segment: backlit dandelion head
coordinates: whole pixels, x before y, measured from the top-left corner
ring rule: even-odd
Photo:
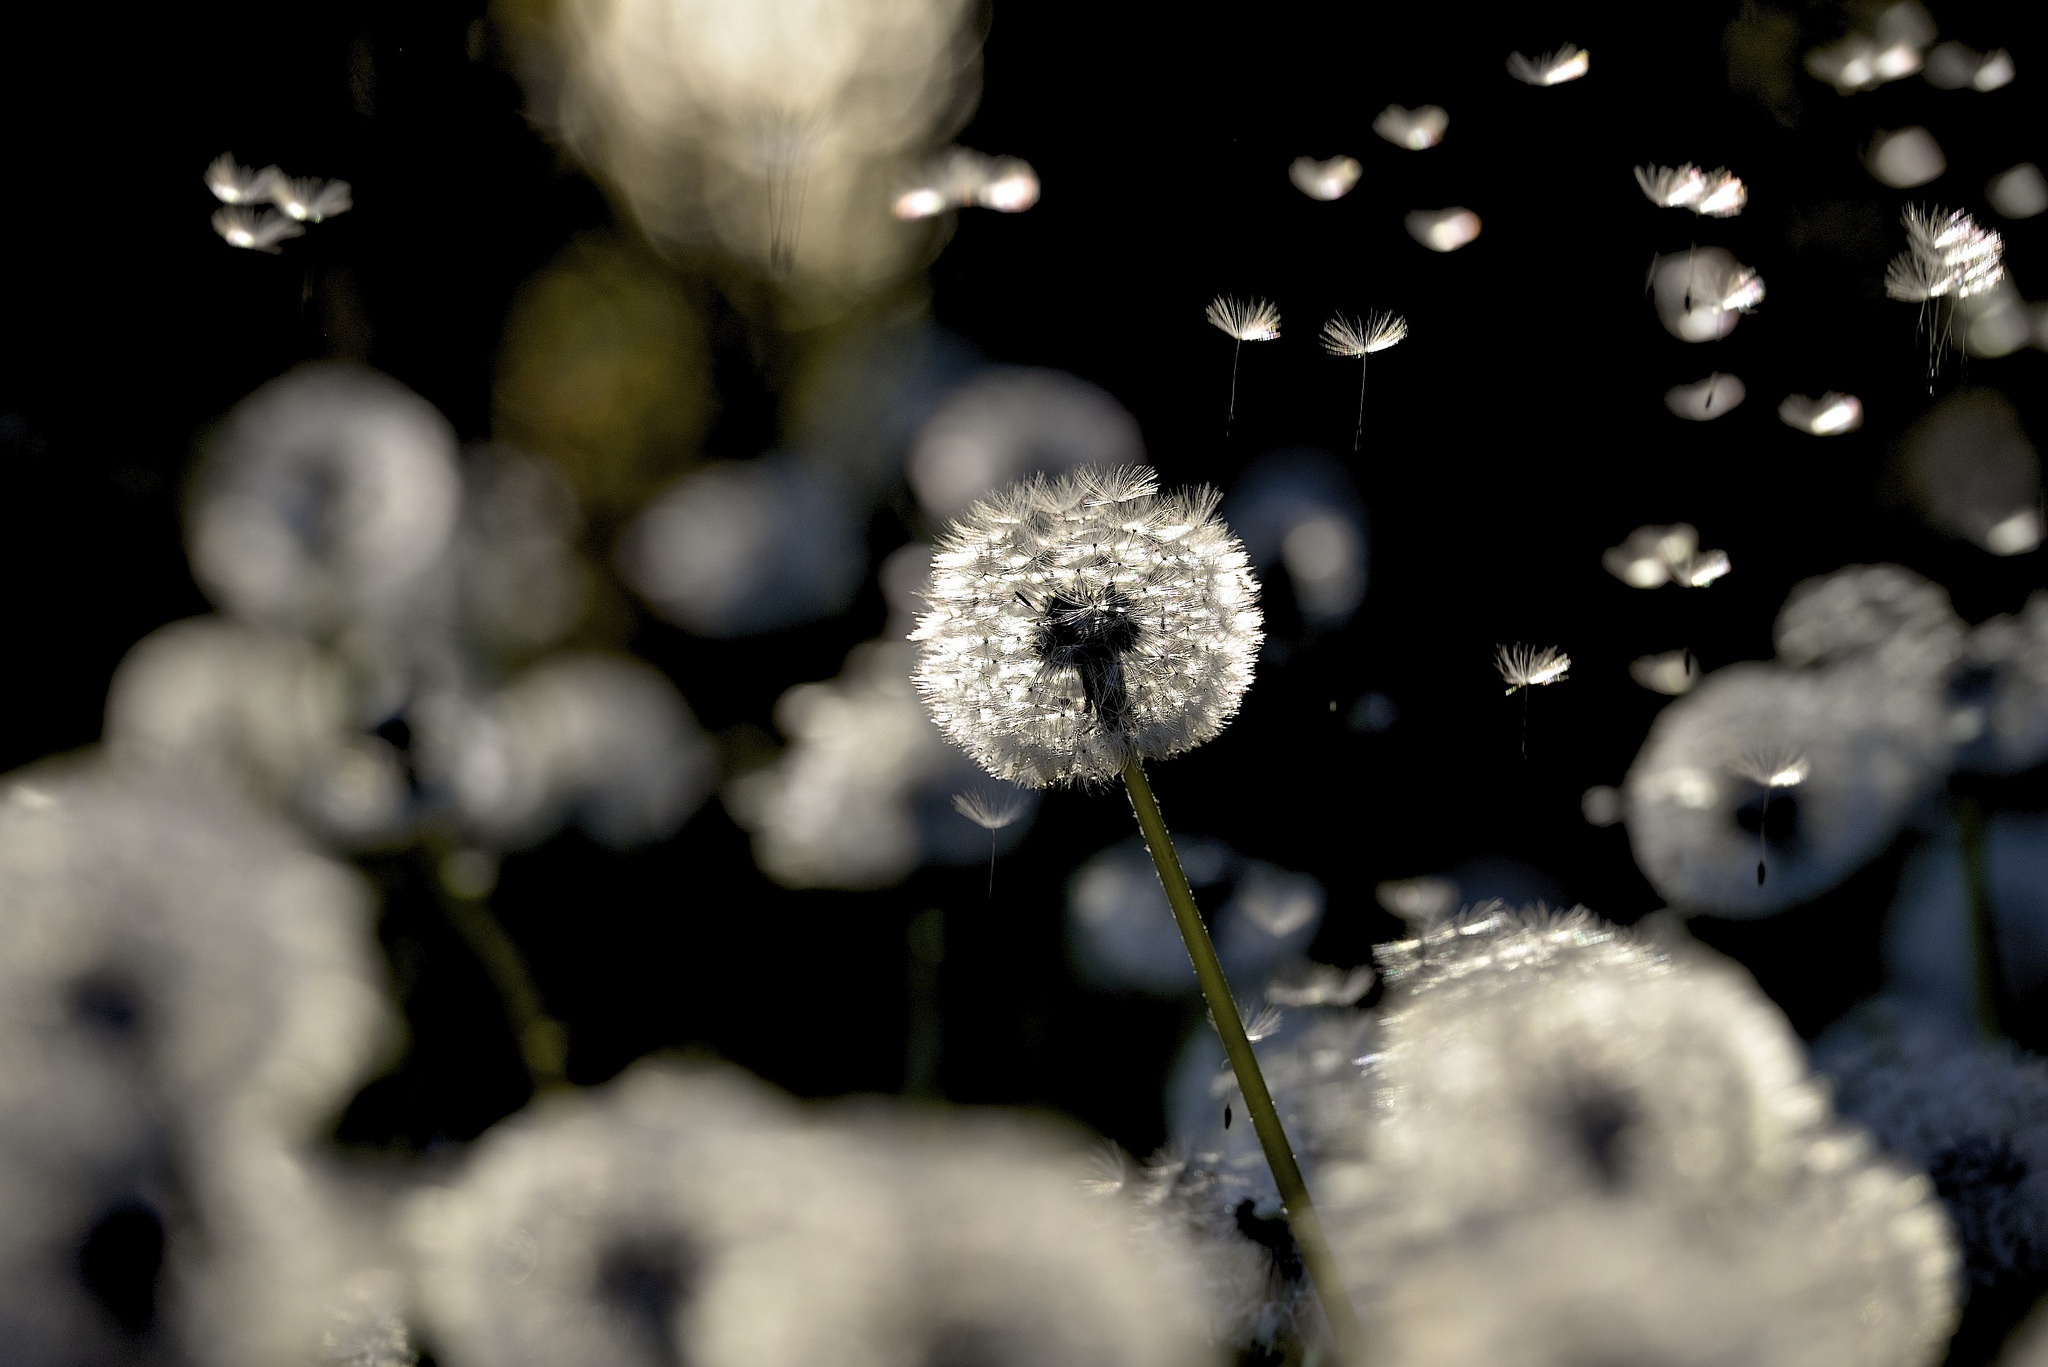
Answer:
[[[1555,647],[1537,647],[1519,644],[1498,646],[1496,657],[1496,666],[1502,678],[1509,685],[1505,692],[1510,695],[1524,688],[1547,685],[1567,679],[1571,661],[1569,655]]]
[[[1516,79],[1533,86],[1548,87],[1578,79],[1589,73],[1590,53],[1573,44],[1567,43],[1558,49],[1532,59],[1518,52],[1511,54],[1507,60],[1507,69]]]
[[[1862,426],[1863,410],[1861,402],[1856,396],[1837,392],[1829,392],[1819,396],[1789,395],[1781,403],[1778,410],[1781,421],[1794,428],[1818,436],[1840,435],[1853,431]]]
[[[1033,795],[1025,790],[1013,788],[1005,789],[985,786],[952,795],[951,804],[955,811],[985,830],[996,832],[1013,824],[1035,806]]]
[[[345,212],[353,207],[351,187],[347,181],[275,176],[268,191],[272,202],[285,214],[296,221],[317,223]]]
[[[913,677],[941,731],[992,774],[1031,787],[1114,779],[1131,757],[1169,757],[1214,738],[1235,714],[1250,680],[1263,631],[1257,588],[1239,539],[1213,514],[1219,497],[1210,489],[1162,494],[1150,469],[1131,467],[1107,471],[1082,469],[1057,478],[1036,477],[990,496],[957,520],[937,545],[925,613],[912,637],[923,644]]]
[[[293,219],[275,211],[249,209],[238,205],[227,205],[212,214],[212,227],[230,246],[276,254],[280,252],[279,242],[303,235],[304,227]]]
[[[1206,307],[1205,316],[1209,323],[1239,342],[1277,340],[1280,335],[1280,313],[1277,306],[1263,299],[1243,300],[1219,295]]]
[[[231,152],[224,153],[209,165],[204,175],[206,186],[222,203],[232,205],[258,202],[268,199],[280,173],[275,165],[259,169],[241,166]]]
[[[1910,204],[1901,215],[1907,238],[1907,250],[1892,259],[1886,271],[1886,294],[1897,301],[1922,303],[1942,297],[1968,298],[1991,291],[2004,277],[2002,234],[1981,228],[1968,213]]]
[[[1357,359],[1391,348],[1408,336],[1408,323],[1404,317],[1388,312],[1376,312],[1355,320],[1340,314],[1324,323],[1319,340],[1324,350],[1332,355]]]

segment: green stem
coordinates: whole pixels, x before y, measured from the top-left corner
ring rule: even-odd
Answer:
[[[498,995],[520,1056],[537,1093],[566,1088],[567,1031],[562,1023],[547,1014],[520,951],[483,898],[460,894],[437,869],[434,881],[444,913],[485,970]]]
[[[1976,1010],[1980,1032],[1988,1039],[1997,1039],[2005,1033],[2005,982],[1994,908],[1990,896],[1987,862],[1987,833],[1982,810],[1973,797],[1952,797],[1952,808],[1958,831],[1959,852],[1965,879],[1974,962]]]
[[[1128,760],[1122,773],[1139,826],[1143,834],[1266,1159],[1274,1177],[1297,1248],[1323,1308],[1339,1358],[1351,1367],[1363,1367],[1363,1332],[1343,1286],[1301,1172],[1264,1079],[1231,992],[1139,758]]]

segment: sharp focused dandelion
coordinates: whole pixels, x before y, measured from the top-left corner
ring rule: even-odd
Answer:
[[[1361,378],[1354,450],[1358,449],[1362,439],[1367,359],[1372,354],[1389,349],[1405,339],[1409,333],[1406,318],[1387,312],[1367,313],[1361,318],[1348,318],[1340,313],[1324,323],[1319,342],[1329,355],[1361,360]]]

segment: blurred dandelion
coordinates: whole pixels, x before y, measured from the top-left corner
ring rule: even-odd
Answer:
[[[1053,473],[1084,465],[1106,467],[1140,463],[1144,455],[1142,435],[1136,420],[1107,391],[1061,371],[1016,367],[995,367],[977,373],[947,394],[913,438],[905,463],[905,475],[924,515],[935,521],[954,518],[991,490],[1036,473]]]
[[[1444,109],[1433,105],[1424,105],[1412,109],[1390,104],[1373,121],[1372,130],[1394,145],[1411,150],[1426,150],[1440,143],[1448,127],[1449,115]]]
[[[1322,452],[1285,451],[1258,458],[1239,477],[1222,506],[1223,516],[1243,540],[1253,570],[1263,575],[1279,567],[1305,625],[1311,629],[1341,625],[1357,611],[1366,590],[1368,574],[1367,533],[1364,510],[1351,477],[1342,463]]]
[[[1507,60],[1507,69],[1516,79],[1533,86],[1552,86],[1578,79],[1586,75],[1590,64],[1590,53],[1568,42],[1556,50],[1531,59],[1519,52],[1512,53]]]
[[[1689,650],[1682,649],[1641,657],[1631,662],[1628,673],[1635,682],[1652,691],[1669,696],[1680,696],[1690,691],[1697,683],[1701,674],[1699,663]]]
[[[1865,153],[1865,163],[1871,175],[1881,183],[1893,189],[1911,189],[1931,182],[1945,173],[1948,164],[1942,149],[1927,129],[1916,126],[1877,133]]]
[[[347,211],[353,207],[351,187],[347,181],[312,178],[292,178],[279,175],[274,177],[269,190],[270,199],[280,210],[294,220],[316,224]]]
[[[1676,416],[1691,421],[1710,421],[1724,415],[1740,404],[1746,396],[1746,389],[1739,377],[1716,372],[1693,384],[1676,386],[1665,392],[1666,407]]]
[[[1979,227],[1967,212],[1908,205],[1901,215],[1907,238],[1907,249],[1892,259],[1886,269],[1885,292],[1891,299],[1919,304],[1919,327],[1928,334],[1928,375],[1931,384],[1951,333],[1955,302],[1991,291],[2004,277],[2002,235]]]
[[[1884,679],[1919,690],[1938,688],[1964,650],[1967,628],[1953,610],[1947,591],[1920,574],[1896,565],[1853,566],[1798,583],[1787,597],[1773,625],[1773,637],[1780,660],[1803,669],[1826,670],[1843,664],[1871,671]]]
[[[1689,524],[1680,523],[1667,526],[1641,526],[1619,545],[1603,553],[1602,566],[1632,588],[1653,589],[1669,583],[1688,588],[1708,586],[1732,571],[1732,561],[1725,551],[1700,549],[1697,530]]]
[[[1861,402],[1856,396],[1832,391],[1819,396],[1789,395],[1779,404],[1778,415],[1786,425],[1816,436],[1839,435],[1854,431],[1862,425],[1863,411]]]
[[[1899,467],[1907,490],[1929,525],[1998,556],[2027,554],[2043,542],[2041,461],[2011,401],[1995,389],[1971,388],[1951,392],[1918,420],[1904,438]]]
[[[1028,163],[1016,157],[994,157],[967,148],[956,147],[949,149],[922,171],[917,185],[898,194],[891,207],[898,219],[913,220],[927,218],[949,210],[973,206],[1008,213],[1022,212],[1036,204],[1041,189],[1036,173]]]
[[[1361,318],[1347,318],[1340,313],[1324,323],[1319,340],[1324,350],[1334,356],[1361,360],[1361,379],[1354,444],[1355,452],[1362,441],[1362,426],[1366,384],[1366,366],[1369,355],[1391,348],[1406,338],[1409,330],[1405,317],[1388,312],[1369,312]]]
[[[1506,693],[1510,697],[1518,690],[1551,684],[1566,679],[1571,662],[1569,655],[1554,647],[1538,648],[1520,644],[1512,646],[1502,645],[1497,648],[1496,666],[1502,678],[1508,685]]]
[[[1771,796],[1777,791],[1795,787],[1804,782],[1811,773],[1811,764],[1803,753],[1787,745],[1751,749],[1731,760],[1730,767],[1738,776],[1760,786],[1764,792],[1763,803],[1758,816],[1758,860],[1756,870],[1756,883],[1761,887],[1766,880],[1766,861],[1770,829],[1769,816]]]
[[[1933,41],[1936,31],[1933,19],[1916,0],[1903,0],[1880,8],[1869,26],[1856,29],[1837,42],[1808,52],[1804,65],[1810,74],[1845,95],[1865,90],[1912,75],[1923,68],[1925,50]]]
[[[1263,342],[1277,340],[1280,335],[1280,314],[1276,305],[1264,300],[1241,300],[1220,295],[1205,308],[1206,321],[1235,340],[1226,431],[1233,418],[1238,362],[1245,341]]]
[[[1326,202],[1340,199],[1354,188],[1363,170],[1357,159],[1341,155],[1322,161],[1304,156],[1295,159],[1289,166],[1289,179],[1301,192],[1313,199]]]
[[[281,213],[268,210],[253,210],[237,205],[230,205],[215,211],[211,219],[214,230],[231,246],[274,254],[282,251],[277,243],[303,235],[304,229],[300,223]]]
[[[1964,44],[1952,41],[1937,45],[1926,54],[1923,76],[1928,83],[1942,89],[1970,89],[1982,92],[1995,91],[2011,83],[2017,73],[2011,55],[2002,48],[1980,54]]]
[[[2019,163],[1991,178],[1986,187],[1986,198],[1997,212],[2008,219],[2021,220],[2034,217],[2048,211],[2048,177],[2044,177],[2039,167],[2032,163]]]
[[[1426,248],[1441,253],[1448,253],[1459,249],[1476,239],[1480,232],[1481,222],[1478,215],[1460,205],[1434,211],[1416,210],[1405,216],[1404,225],[1410,236]]]
[[[1740,316],[1761,304],[1766,290],[1760,276],[1723,249],[1708,247],[1654,258],[1650,273],[1650,286],[1659,319],[1671,335],[1692,343],[1721,338],[1733,329]]]
[[[1688,163],[1676,168],[1653,166],[1635,168],[1635,176],[1646,197],[1660,207],[1684,208],[1704,217],[1731,217],[1740,213],[1747,203],[1747,191],[1742,181],[1724,168],[1705,173],[1695,165]]]
[[[207,187],[223,204],[236,205],[269,200],[273,186],[281,174],[276,166],[256,169],[240,165],[231,153],[224,153],[209,164],[204,176]]]

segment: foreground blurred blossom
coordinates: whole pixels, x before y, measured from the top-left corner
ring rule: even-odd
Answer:
[[[1333,201],[1341,198],[1356,186],[1363,169],[1356,159],[1341,155],[1322,161],[1304,156],[1295,159],[1289,166],[1289,177],[1296,188],[1309,197],[1321,201]]]
[[[2048,760],[2048,592],[2036,591],[2017,615],[1994,617],[1971,631],[1964,646],[1961,669],[1951,684],[1955,726],[1962,743],[1958,763],[1977,772],[2005,775],[2022,773]]]
[[[230,205],[215,211],[211,220],[214,229],[230,246],[276,254],[281,250],[277,243],[303,235],[304,229],[301,224],[285,214],[267,210],[254,210],[237,205]]]
[[[1980,54],[1960,42],[1941,43],[1926,54],[1924,76],[1928,83],[1942,89],[1972,89],[1982,92],[1997,90],[2011,83],[2016,73],[2012,56],[2003,48]]]
[[[1589,53],[1568,42],[1558,49],[1532,59],[1518,52],[1512,53],[1507,60],[1507,69],[1516,79],[1533,86],[1551,86],[1578,79],[1587,74],[1590,63]]]
[[[1962,651],[1966,629],[1941,586],[1904,567],[1882,564],[1852,567],[1801,582],[1793,588],[1774,623],[1773,636],[1780,659],[1797,667],[1819,668],[1851,663],[1913,688],[1937,688]]]
[[[1373,130],[1390,143],[1412,150],[1426,150],[1440,143],[1448,127],[1449,115],[1444,109],[1433,105],[1424,105],[1412,109],[1390,104],[1373,120]]]
[[[815,308],[834,310],[911,268],[926,239],[901,228],[888,212],[905,159],[944,139],[965,121],[978,85],[979,43],[963,0],[866,0],[840,5],[817,0],[769,0],[737,7],[706,0],[661,4],[573,0],[545,11],[504,10],[535,117],[562,137],[574,154],[618,191],[642,227],[665,248],[712,248],[731,260],[774,276]]]
[[[1320,452],[1301,451],[1261,457],[1243,473],[1223,504],[1223,517],[1242,538],[1252,567],[1261,574],[1284,566],[1295,604],[1305,624],[1313,628],[1337,626],[1350,619],[1362,602],[1368,579],[1367,534],[1364,513],[1353,482],[1339,463]]]
[[[1653,166],[1635,168],[1635,176],[1646,197],[1660,207],[1686,208],[1701,216],[1729,218],[1740,213],[1747,203],[1747,191],[1742,181],[1723,167],[1706,173],[1690,162],[1676,168]]]
[[[1376,954],[1389,983],[1377,1049],[1360,1060],[1364,1071],[1309,1093],[1307,1130],[1321,1141],[1325,1219],[1388,1362],[1562,1364],[1594,1360],[1813,1364],[1852,1361],[1921,1367],[1936,1360],[1953,1322],[1955,1251],[1925,1181],[1874,1159],[1861,1139],[1834,1127],[1790,1026],[1740,969],[1692,946],[1659,947],[1578,912],[1513,911],[1496,902]]]
[[[1189,1328],[1197,1312],[1184,1263],[1162,1239],[1138,1240],[1080,1190],[1081,1164],[1032,1124],[998,1119],[916,1123],[873,1111],[824,1125],[742,1075],[642,1064],[605,1088],[549,1101],[486,1134],[455,1184],[419,1200],[409,1222],[423,1264],[422,1293],[429,1326],[450,1367],[514,1367],[571,1362],[757,1367],[835,1362],[857,1367],[998,1360],[1023,1366],[1167,1367],[1209,1360]]]
[[[900,193],[892,203],[892,212],[900,219],[911,220],[927,218],[946,211],[971,206],[1012,213],[1030,209],[1039,199],[1040,182],[1030,164],[1016,157],[993,157],[970,149],[957,147],[949,149],[921,172],[916,185]]]
[[[1890,1002],[1871,1002],[1815,1042],[1816,1064],[1832,1078],[1841,1113],[1870,1129],[1889,1152],[1930,1176],[1954,1220],[1963,1247],[1971,1294],[2023,1291],[2028,1296],[2048,1270],[2048,1063],[2005,1043],[1986,1043]]]
[[[1987,185],[1986,196],[1994,209],[2006,218],[2017,220],[2034,217],[2048,211],[2048,179],[2044,177],[2039,167],[2032,163],[2020,163],[1993,177]]]
[[[1805,901],[1836,885],[1889,844],[1914,804],[1941,779],[1951,759],[1939,694],[1871,668],[1847,666],[1803,671],[1745,663],[1716,671],[1658,715],[1623,784],[1628,831],[1636,863],[1662,896],[1687,909],[1734,916],[1762,916]],[[1796,787],[1782,788],[1756,778],[1750,756],[1779,752],[1802,756],[1809,773]],[[1756,879],[1760,848],[1768,861],[1768,881]]]
[[[1601,560],[1606,570],[1633,588],[1653,589],[1669,583],[1684,587],[1705,587],[1731,572],[1732,562],[1725,551],[1700,549],[1697,529],[1686,523],[1665,526],[1653,525],[1636,528],[1619,546],[1608,549]]]
[[[862,528],[836,483],[796,460],[780,455],[708,466],[678,480],[625,529],[618,544],[618,565],[627,582],[663,617],[702,636],[729,637],[756,634],[827,617],[844,608],[857,590],[866,562]]]
[[[666,675],[632,658],[565,653],[548,657],[495,694],[478,697],[454,693],[431,694],[414,709],[415,749],[423,780],[450,803],[457,821],[476,839],[498,849],[534,844],[571,818],[608,846],[625,847],[665,838],[681,826],[708,795],[716,765],[711,745]]]
[[[1105,391],[1073,376],[1054,370],[1002,367],[982,371],[953,390],[919,430],[907,458],[906,475],[922,510],[932,520],[952,519],[992,489],[1036,473],[1057,473],[1079,465],[1108,466],[1135,464],[1143,458],[1142,437],[1136,420]]]
[[[1069,953],[1084,979],[1106,989],[1133,989],[1161,995],[1193,994],[1197,983],[1143,842],[1133,838],[1097,854],[1075,872],[1068,889],[1067,916]],[[1175,837],[1190,885],[1221,902],[1213,922],[1213,938],[1225,972],[1241,989],[1253,987],[1306,948],[1323,920],[1326,893],[1314,878],[1260,861],[1241,858],[1219,840]]]
[[[1416,210],[1405,216],[1404,225],[1412,238],[1429,249],[1442,253],[1458,250],[1476,239],[1481,229],[1481,221],[1478,215],[1460,205],[1438,210]]]
[[[1701,248],[1656,258],[1651,267],[1651,285],[1656,311],[1666,330],[1683,341],[1700,342],[1715,340],[1732,331],[1740,317],[1760,304],[1765,294],[1763,280],[1731,254],[1719,248]]]
[[[928,611],[918,620],[916,684],[942,731],[992,774],[1030,787],[1113,780],[1130,758],[1168,758],[1210,740],[1234,717],[1250,679],[1263,629],[1257,590],[1242,545],[1214,513],[1219,497],[1212,489],[1161,494],[1152,471],[1137,467],[1027,480],[978,503],[949,528],[936,549]]]
[[[2022,555],[2036,549],[2042,542],[2041,500],[2043,491],[2040,457],[2026,435],[2013,404],[1996,390],[1976,388],[1951,392],[1917,421],[1903,441],[1902,471],[1908,491],[1930,525],[1997,555]]]
[[[1921,71],[1925,52],[1937,32],[1932,18],[1916,0],[1904,0],[1881,9],[1868,27],[1854,30],[1837,42],[1811,51],[1804,62],[1809,73],[1845,94],[1871,89]]]
[[[1830,391],[1817,397],[1802,395],[1788,395],[1779,405],[1778,416],[1788,426],[1815,436],[1841,435],[1856,430],[1862,426],[1863,412],[1861,401],[1853,395]]]
[[[194,480],[185,524],[192,568],[203,589],[229,612],[258,624],[321,636],[388,620],[406,607],[441,556],[456,522],[461,493],[453,430],[432,406],[384,375],[346,365],[319,362],[294,370],[243,400],[208,441]]]
[[[1746,396],[1746,389],[1739,377],[1716,372],[1692,384],[1675,386],[1665,393],[1665,405],[1675,416],[1692,421],[1708,421],[1721,417],[1739,405]]]

